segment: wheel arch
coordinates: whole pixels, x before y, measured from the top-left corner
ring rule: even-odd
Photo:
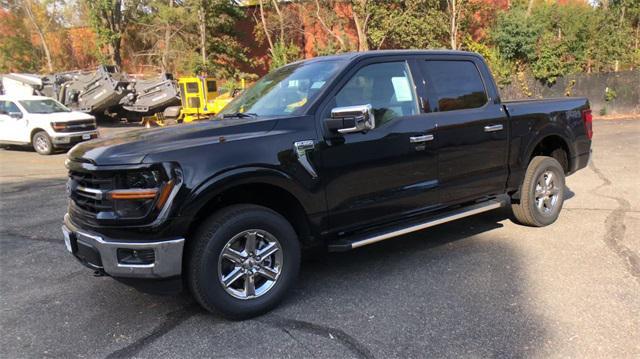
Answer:
[[[569,141],[562,135],[558,133],[552,133],[550,134],[542,135],[532,142],[529,149],[526,153],[526,157],[523,162],[527,166],[535,156],[548,156],[553,157],[552,154],[555,150],[560,149],[564,151],[566,155],[566,161],[560,158],[556,158],[561,164],[567,175],[572,167],[572,159],[574,156],[574,152],[569,144]]]
[[[239,173],[219,177],[211,180],[197,189],[192,197],[186,201],[187,205],[181,212],[181,216],[185,216],[191,219],[187,233],[192,234],[204,220],[213,213],[227,206],[235,204],[254,204],[270,208],[284,217],[290,222],[302,243],[311,243],[317,234],[310,221],[308,214],[312,210],[309,203],[310,199],[305,197],[304,192],[294,181],[285,174],[278,171],[264,169],[244,170]]]
[[[41,131],[44,132],[49,136],[48,132],[44,129],[40,127],[34,127],[30,132],[29,139],[29,143],[32,144],[33,144],[33,137],[34,137],[36,133],[41,132]]]

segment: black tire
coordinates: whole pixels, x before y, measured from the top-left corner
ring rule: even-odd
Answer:
[[[48,135],[45,131],[36,132],[32,138],[32,145],[35,151],[41,155],[49,155],[53,153],[54,149],[53,143]]]
[[[208,311],[217,312],[230,319],[241,319],[253,317],[264,313],[276,307],[296,280],[300,266],[300,245],[296,233],[291,225],[284,217],[272,210],[261,206],[245,204],[228,206],[215,213],[204,221],[198,229],[188,245],[186,263],[187,281],[194,298]],[[278,241],[282,252],[280,273],[273,285],[263,294],[254,298],[240,299],[230,294],[220,280],[220,256],[227,243],[241,233],[250,230],[259,230],[268,232]],[[238,280],[246,281],[244,276]]]
[[[527,168],[523,182],[520,189],[520,202],[512,204],[513,213],[517,221],[521,224],[536,227],[542,227],[554,223],[557,219],[562,208],[564,199],[565,183],[565,177],[563,167],[555,158],[544,156],[537,156],[532,159]],[[547,198],[549,201],[549,206],[545,200],[537,200],[536,193],[540,181],[547,177],[548,172],[552,174],[553,181],[552,185],[549,189],[539,190],[550,195],[539,196],[539,198]],[[555,192],[555,201],[551,193]],[[539,207],[542,201],[542,208]]]

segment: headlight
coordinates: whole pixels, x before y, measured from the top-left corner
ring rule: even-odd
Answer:
[[[162,173],[158,170],[149,170],[126,173],[120,176],[118,188],[109,192],[109,199],[112,200],[115,213],[120,218],[132,219],[145,217],[154,209],[162,209],[174,187],[175,181],[163,177]]]
[[[132,172],[125,174],[123,179],[122,188],[128,189],[139,188],[157,188],[162,182],[162,178],[161,174],[159,170],[152,170],[150,171],[146,171]]]
[[[67,129],[67,125],[68,124],[64,123],[51,122],[51,127],[52,127],[54,131],[59,132],[63,131]]]

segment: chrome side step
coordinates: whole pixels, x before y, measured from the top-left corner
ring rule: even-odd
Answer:
[[[444,213],[425,222],[418,223],[403,227],[396,227],[392,228],[388,231],[383,232],[371,233],[361,236],[357,236],[350,240],[329,245],[329,251],[334,252],[344,251],[361,247],[391,238],[417,231],[477,214],[493,210],[504,206],[508,203],[506,199],[501,197],[472,205],[462,208]]]

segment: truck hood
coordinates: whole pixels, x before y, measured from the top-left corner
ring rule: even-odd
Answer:
[[[42,120],[49,122],[65,122],[81,120],[94,120],[95,118],[91,115],[83,112],[75,111],[69,112],[59,112],[43,114],[29,113],[29,117],[30,119],[39,121]]]
[[[209,144],[262,136],[273,128],[277,122],[275,118],[261,118],[235,119],[210,120],[189,124],[181,124],[163,128],[134,130],[81,143],[72,148],[68,155],[69,159],[82,162],[88,162],[98,165],[129,165],[141,163],[147,155]]]

